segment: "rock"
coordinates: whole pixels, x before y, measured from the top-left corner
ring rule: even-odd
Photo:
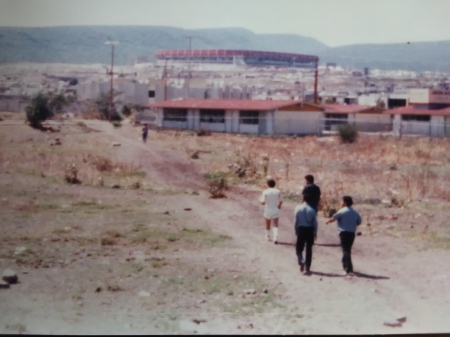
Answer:
[[[256,294],[256,290],[254,289],[248,289],[244,290],[245,295],[246,294],[251,294],[249,295],[253,294]]]
[[[191,211],[193,209],[191,208],[184,208],[185,211]]]
[[[190,156],[192,159],[199,159],[199,153],[200,152],[196,151]]]
[[[265,294],[268,294],[269,290],[268,292],[268,289],[264,289],[262,292]]]
[[[116,184],[115,184],[111,186],[113,187],[111,188],[116,189],[120,189],[120,185]]]
[[[199,324],[205,322],[204,320],[196,319],[192,320],[194,321],[184,320],[179,322],[179,326],[181,330],[186,331],[192,332],[194,333],[205,334],[209,333],[209,330],[205,324]],[[198,321],[200,323],[194,323]]]
[[[101,287],[97,287],[95,291],[96,293],[100,293],[102,290],[102,288]]]
[[[402,316],[398,318],[397,317],[397,321],[401,323],[405,323],[407,321],[407,317],[406,316]]]
[[[14,255],[20,255],[26,252],[27,250],[27,248],[23,246],[19,247],[17,247],[14,252]]]
[[[362,234],[362,232],[357,232],[357,236],[361,236]]]
[[[193,319],[192,321],[197,324],[204,323],[207,321],[203,319]]]
[[[112,146],[115,147],[121,146],[121,143],[115,142],[114,143],[113,141]]]
[[[400,322],[390,323],[392,322],[384,322],[384,325],[390,327],[402,327],[402,323]]]
[[[169,215],[170,214],[169,211],[165,211],[167,212],[164,212],[164,214]]]
[[[140,291],[139,294],[140,297],[150,297],[150,293],[149,293],[145,291]]]
[[[0,281],[0,289],[6,289],[10,288],[10,287],[9,283],[2,281]]]

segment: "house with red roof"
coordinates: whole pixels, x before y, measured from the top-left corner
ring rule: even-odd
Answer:
[[[201,129],[218,132],[261,134],[290,134],[301,135],[320,134],[325,130],[336,130],[337,126],[346,122],[357,126],[362,131],[385,131],[386,127],[390,128],[390,116],[382,114],[382,109],[370,106],[333,104],[319,105],[293,100],[254,100],[185,98],[176,100],[160,101],[150,106],[157,111],[158,119],[158,126],[165,128],[188,129],[194,130]]]
[[[410,94],[409,105],[393,109],[387,110],[382,114],[390,115],[392,120],[393,132],[398,135],[406,134],[438,137],[445,136],[450,136],[450,91],[446,90],[430,89],[411,89]]]

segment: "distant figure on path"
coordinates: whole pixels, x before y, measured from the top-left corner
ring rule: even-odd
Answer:
[[[307,175],[303,178],[305,178],[306,184],[304,188],[303,189],[302,194],[303,196],[308,195],[310,199],[310,206],[315,209],[316,213],[318,212],[318,207],[320,200],[321,195],[321,191],[319,187],[315,184],[314,183],[314,177],[311,175]]]
[[[338,227],[341,247],[343,252],[342,263],[344,269],[347,276],[353,276],[353,267],[351,257],[351,249],[354,242],[356,229],[361,223],[362,219],[358,212],[352,208],[353,201],[351,196],[344,196],[342,202],[342,208],[329,219],[326,223],[327,224],[337,220]]]
[[[145,144],[147,139],[148,133],[148,128],[147,124],[144,124],[144,127],[142,129],[142,140]]]
[[[312,259],[312,248],[317,232],[318,227],[316,210],[310,206],[310,195],[303,195],[303,203],[299,205],[295,208],[294,219],[294,227],[297,238],[296,247],[296,253],[301,272],[304,272],[305,275],[310,275],[310,270]],[[303,260],[303,250],[306,243],[306,261]]]
[[[271,221],[273,224],[273,239],[275,244],[279,243],[278,242],[278,230],[279,210],[283,202],[281,196],[281,191],[275,188],[276,183],[274,179],[271,178],[267,180],[267,184],[269,188],[263,191],[259,201],[264,207],[264,215],[266,227],[266,236],[267,241],[270,241],[270,235]]]

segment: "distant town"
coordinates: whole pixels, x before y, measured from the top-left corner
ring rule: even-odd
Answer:
[[[329,130],[344,122],[351,122],[362,131],[392,132],[396,134],[414,134],[434,136],[450,136],[450,75],[442,72],[386,71],[368,68],[358,69],[334,63],[321,63],[318,57],[310,55],[238,50],[170,50],[157,52],[155,62],[146,57],[138,57],[132,66],[113,65],[113,56],[103,64],[50,64],[26,63],[4,64],[0,66],[0,111],[23,112],[33,96],[41,92],[51,92],[74,97],[73,103],[65,108],[66,113],[81,114],[87,111],[90,103],[103,95],[112,98],[115,110],[120,111],[125,107],[140,107],[139,121],[155,121],[161,127],[188,129],[203,128],[219,132],[236,132],[266,134],[292,134],[296,135],[317,134]]]

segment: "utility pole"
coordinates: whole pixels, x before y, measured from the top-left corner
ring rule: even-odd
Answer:
[[[111,116],[113,104],[113,77],[114,53],[114,46],[120,43],[117,41],[108,41],[104,43],[107,45],[111,45],[111,66],[109,74],[110,74],[110,86],[109,101],[109,105],[108,114],[109,122],[111,122]]]
[[[192,36],[186,36],[184,37],[189,39],[189,50],[188,67],[188,73],[187,90],[187,98],[189,98],[190,94],[190,86],[191,68],[192,48],[191,45]]]

